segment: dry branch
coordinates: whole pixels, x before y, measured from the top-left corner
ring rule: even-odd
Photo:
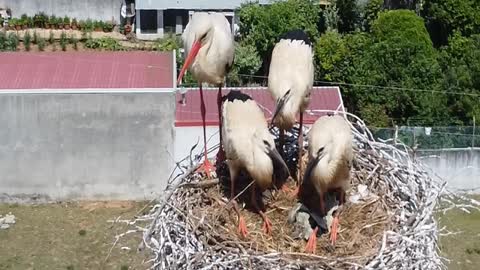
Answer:
[[[149,228],[144,231],[142,244],[153,253],[151,269],[301,269],[396,269],[445,269],[443,262],[438,252],[437,243],[440,231],[434,219],[434,211],[439,209],[439,196],[443,194],[445,211],[454,208],[459,201],[463,209],[478,210],[479,205],[447,190],[444,183],[428,174],[422,164],[412,160],[407,146],[395,140],[376,141],[362,120],[348,113],[355,144],[355,155],[351,193],[355,191],[359,184],[366,185],[375,198],[356,204],[348,203],[342,214],[340,237],[333,252],[325,248],[328,241],[322,236],[319,242],[320,251],[315,255],[301,253],[305,241],[290,238],[291,226],[286,222],[287,216],[284,209],[289,209],[295,202],[280,196],[267,202],[272,210],[268,212],[276,230],[272,236],[265,236],[260,228],[260,218],[243,209],[249,231],[249,237],[243,240],[236,232],[236,215],[223,211],[229,202],[225,197],[221,179],[207,180],[193,171],[197,166],[186,157],[187,170],[172,182],[165,195],[149,213],[137,219],[152,220]],[[296,141],[295,134],[290,134],[290,141]]]

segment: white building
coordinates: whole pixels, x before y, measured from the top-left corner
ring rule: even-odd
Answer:
[[[238,28],[235,12],[242,4],[250,2],[249,0],[230,0],[228,1],[214,0],[141,0],[135,0],[136,18],[135,28],[137,38],[142,39],[149,40],[161,38],[168,33],[180,35],[191,17],[195,12],[202,11],[209,11],[222,12],[226,17],[232,26],[232,33]],[[259,4],[268,4],[271,0],[259,0]]]

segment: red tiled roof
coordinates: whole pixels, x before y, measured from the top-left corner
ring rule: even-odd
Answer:
[[[181,105],[182,95],[177,92],[176,117],[175,126],[201,126],[202,122],[200,110],[200,99],[198,89],[190,89],[185,93],[186,101],[185,105]],[[311,101],[308,110],[335,110],[344,111],[342,98],[338,87],[314,87],[312,92]],[[267,110],[273,112],[275,106],[270,94],[264,86],[260,88],[223,88],[222,95],[227,94],[231,89],[240,90],[249,95],[259,104],[265,108],[265,115],[268,119],[272,116]],[[218,90],[210,89],[204,89],[204,97],[206,109],[206,126],[213,126],[218,125],[217,94]],[[327,113],[318,113],[318,115],[313,115],[305,113],[304,116],[304,124],[313,124],[318,117]]]
[[[171,52],[166,53],[148,52],[54,52],[48,53],[16,52],[0,53],[0,89],[45,89],[112,88],[172,88],[174,83],[173,72],[173,57]]]

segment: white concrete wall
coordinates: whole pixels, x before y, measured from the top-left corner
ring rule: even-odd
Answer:
[[[199,143],[193,153],[196,154],[203,153],[203,130],[202,125],[198,127],[175,127],[175,142],[174,146],[175,150],[175,161],[179,161],[189,155],[192,147],[198,141]],[[207,147],[209,148],[219,143],[218,127],[211,126],[207,126],[206,130],[207,140]],[[209,158],[214,158],[217,152],[217,151],[212,152],[214,153],[209,154]]]
[[[72,18],[82,19],[105,20],[111,20],[112,18],[118,23],[120,20],[120,10],[122,2],[121,0],[46,0],[0,0],[0,7],[9,7],[12,11],[12,16],[19,17],[24,13],[30,16],[42,11],[49,15],[62,16],[60,17],[68,16]]]
[[[451,149],[429,150],[425,150],[419,151],[420,160],[430,167],[434,173],[446,180],[449,186],[454,188],[472,190],[474,189],[478,192],[480,192],[480,148],[467,148],[463,149]]]
[[[55,200],[76,199],[144,199],[155,198],[163,191],[173,166],[174,142],[175,97],[173,92],[158,91],[134,92],[142,90],[132,88],[132,92],[107,92],[67,93],[39,91],[34,93],[0,93],[0,197],[43,195]]]

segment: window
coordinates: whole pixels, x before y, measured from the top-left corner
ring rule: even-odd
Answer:
[[[158,17],[157,10],[140,10],[140,25],[141,33],[157,33],[158,23]]]

